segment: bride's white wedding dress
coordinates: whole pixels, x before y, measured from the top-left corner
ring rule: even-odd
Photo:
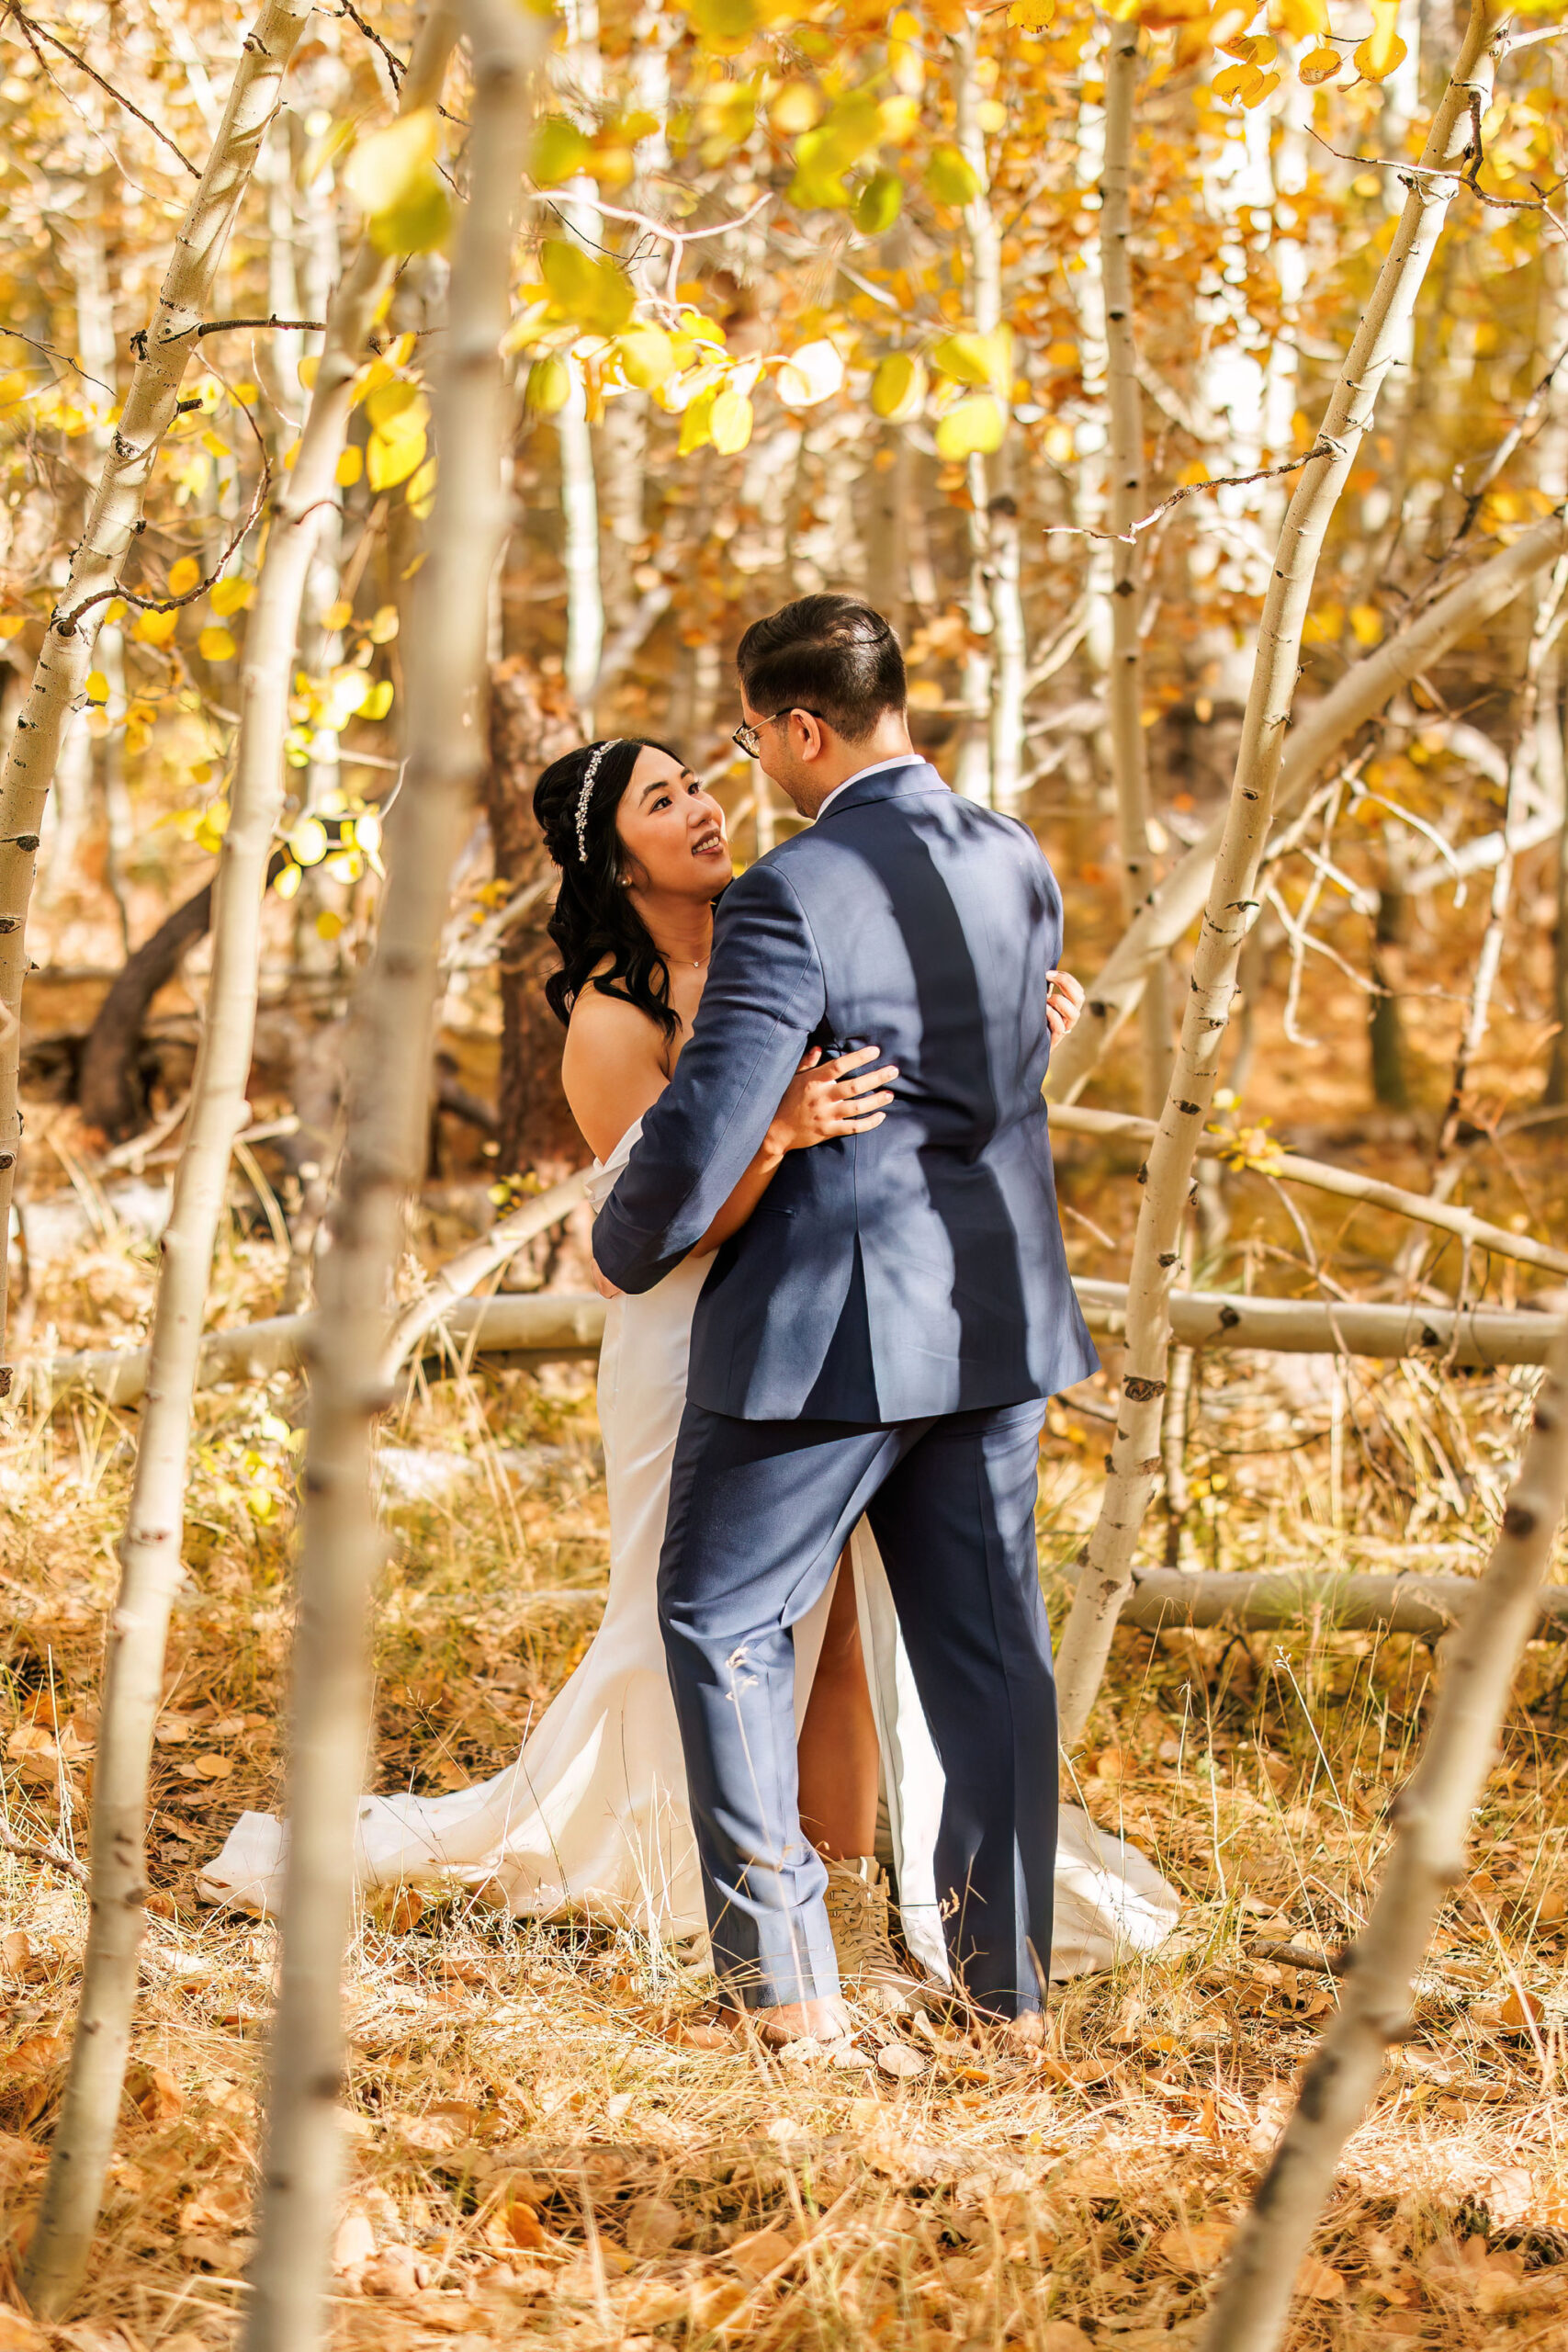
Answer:
[[[515,1916],[588,1915],[669,1940],[705,1932],[700,1880],[688,1819],[681,1747],[657,1618],[656,1586],[675,1441],[684,1403],[690,1328],[709,1261],[690,1259],[647,1295],[615,1298],[608,1309],[597,1385],[611,1525],[609,1592],[604,1616],[588,1651],[509,1767],[486,1781],[437,1797],[367,1796],[360,1806],[355,1859],[359,1883],[493,1884]],[[943,1788],[874,1541],[863,1521],[850,1544],[861,1631],[881,1750],[884,1846],[896,1875],[904,1936],[932,1973],[947,1975],[931,1863]],[[1109,1967],[1116,1959],[1157,1947],[1173,1929],[1177,1894],[1145,1858],[1068,1805],[1060,1812],[1051,1975],[1059,1978]],[[275,1816],[245,1812],[197,1883],[206,1900],[276,1913],[282,1891],[285,1831]],[[828,1594],[795,1629],[797,1722],[804,1713],[829,1605]],[[638,1122],[589,1182],[595,1209],[606,1199],[641,1129]]]

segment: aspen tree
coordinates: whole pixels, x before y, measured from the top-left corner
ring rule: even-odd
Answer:
[[[1306,2070],[1298,2100],[1233,2247],[1203,2336],[1204,2352],[1271,2352],[1284,2331],[1295,2277],[1331,2187],[1339,2154],[1374,2093],[1390,2048],[1409,2025],[1413,1982],[1444,1900],[1464,1874],[1467,1836],[1497,1754],[1498,1737],[1523,1647],[1536,1631],[1540,1601],[1568,1492],[1568,1325],[1560,1327],[1535,1406],[1532,1429],[1491,1557],[1461,1620],[1445,1640],[1442,1673],[1419,1764],[1395,1803],[1393,1839],[1371,1917],[1345,1956],[1340,2006]]]
[[[1104,158],[1100,221],[1100,273],[1104,301],[1109,426],[1108,526],[1111,534],[1111,636],[1108,684],[1111,747],[1124,915],[1129,924],[1150,901],[1156,875],[1151,842],[1147,751],[1143,718],[1141,548],[1130,532],[1145,510],[1144,424],[1134,323],[1129,188],[1133,159],[1140,25],[1132,17],[1111,21],[1106,34]],[[1141,1078],[1145,1111],[1156,1117],[1165,1099],[1171,1062],[1168,1008],[1162,964],[1152,965],[1143,991]]]
[[[484,752],[477,706],[484,680],[491,580],[507,529],[502,474],[510,404],[499,349],[508,324],[513,245],[530,125],[529,85],[543,46],[543,20],[508,0],[466,0],[460,18],[470,43],[473,88],[467,156],[468,199],[457,233],[440,363],[431,390],[439,481],[407,645],[406,779],[387,831],[388,874],[377,947],[355,997],[345,1145],[332,1248],[321,1263],[304,1484],[288,1783],[289,1848],[285,1884],[283,1976],[271,2055],[258,2251],[244,2340],[248,2352],[306,2352],[319,2342],[340,2155],[337,2098],[342,2067],[341,1974],[352,1913],[354,1835],[368,1726],[367,1606],[380,1552],[368,1480],[371,1430],[388,1393],[378,1373],[407,1202],[423,1170],[429,1062],[448,885]]]
[[[139,528],[147,485],[164,439],[176,413],[180,389],[209,303],[231,230],[277,102],[281,82],[311,10],[308,0],[266,0],[244,37],[231,91],[208,164],[181,221],[153,319],[139,341],[141,356],[89,504],[85,528],[53,612],[0,779],[0,1397],[9,1392],[12,1369],[4,1362],[9,1216],[20,1141],[20,1007],[27,960],[27,922],[46,802],[71,717],[83,706],[96,638]]]
[[[1483,111],[1492,87],[1500,12],[1493,0],[1472,0],[1467,29],[1382,267],[1287,512],[1265,605],[1235,776],[1188,994],[1175,1072],[1148,1163],[1130,1268],[1127,1347],[1118,1421],[1105,1495],[1061,1645],[1057,1671],[1065,1740],[1080,1736],[1097,1690],[1122,1598],[1132,1579],[1134,1548],[1161,1467],[1160,1439],[1170,1332],[1169,1313],[1196,1150],[1214,1090],[1240,951],[1256,910],[1257,881],[1268,839],[1310,597],[1325,535],[1371,419],[1381,384],[1397,351],[1471,148],[1472,106]]]
[[[105,1671],[94,1802],[90,1929],[68,2084],[24,2284],[34,2308],[51,2316],[65,2310],[80,2283],[101,2200],[123,2085],[144,1915],[146,1789],[153,1724],[160,1702],[169,1612],[179,1583],[192,1399],[197,1378],[208,1285],[234,1137],[245,1122],[260,963],[262,907],[282,797],[290,674],[306,577],[348,424],[354,379],[377,307],[395,266],[367,237],[329,310],[326,340],[294,470],[283,475],[244,645],[236,764],[214,896],[211,967],[191,1098],[165,1231],[131,1495],[119,1552],[122,1572]],[[406,113],[437,99],[455,28],[439,6],[427,22],[402,88]]]

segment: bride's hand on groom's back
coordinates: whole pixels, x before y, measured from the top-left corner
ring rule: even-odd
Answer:
[[[875,1062],[882,1049],[873,1044],[823,1062],[819,1048],[810,1048],[785,1092],[769,1131],[768,1146],[781,1154],[843,1136],[868,1132],[880,1125],[893,1095],[887,1089],[899,1073],[895,1066],[867,1067]]]
[[[1084,1007],[1086,998],[1084,987],[1069,973],[1061,969],[1055,969],[1047,974],[1046,1021],[1053,1046],[1058,1044],[1074,1027]]]

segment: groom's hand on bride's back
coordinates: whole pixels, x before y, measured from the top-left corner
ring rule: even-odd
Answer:
[[[867,1067],[877,1060],[881,1048],[872,1044],[823,1061],[819,1046],[808,1049],[785,1092],[769,1129],[765,1149],[780,1155],[840,1136],[869,1132],[879,1126],[895,1096],[887,1090],[899,1074],[896,1066]]]

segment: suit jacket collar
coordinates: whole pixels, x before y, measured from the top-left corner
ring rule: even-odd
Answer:
[[[918,793],[946,792],[948,788],[932,765],[914,754],[908,761],[851,780],[815,821],[829,825],[844,813],[879,801]]]

